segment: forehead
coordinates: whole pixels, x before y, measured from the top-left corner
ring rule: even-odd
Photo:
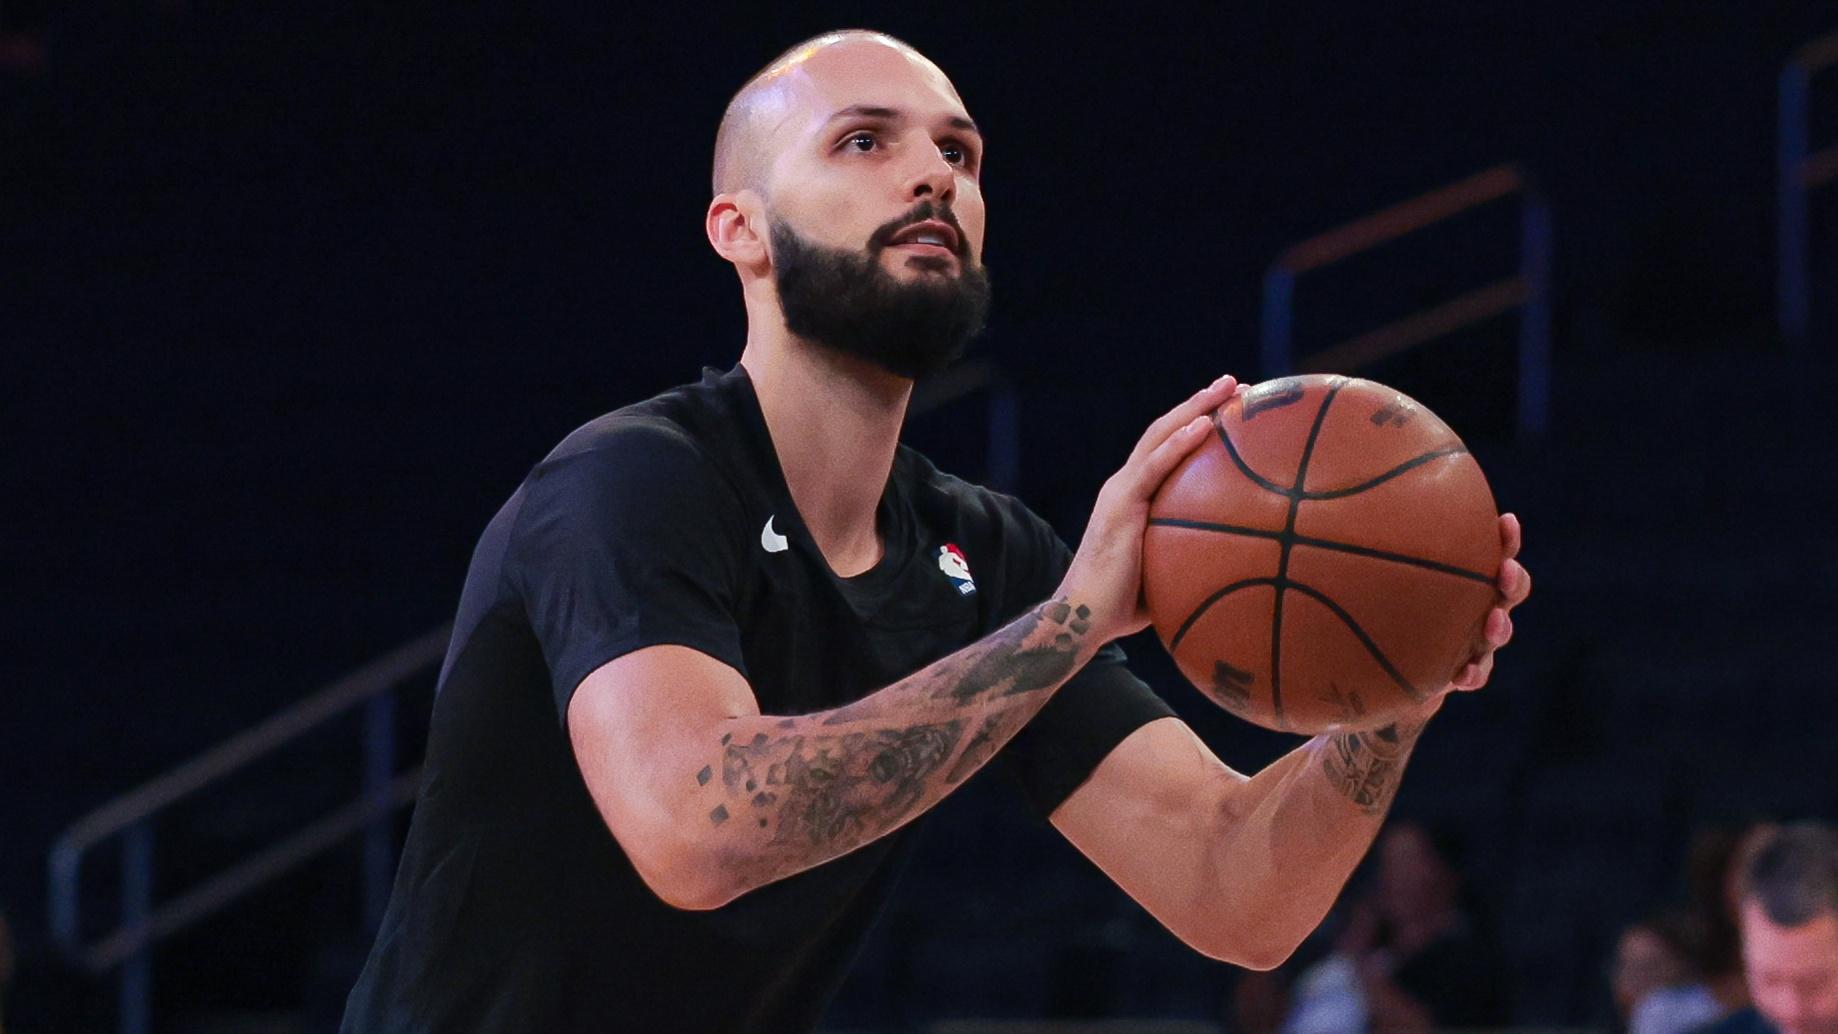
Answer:
[[[780,131],[801,135],[820,131],[836,112],[855,106],[891,108],[916,121],[927,122],[950,117],[967,118],[963,103],[950,81],[938,67],[918,53],[874,37],[854,37],[818,46],[792,58],[773,82]]]
[[[1757,901],[1744,901],[1742,912],[1742,939],[1745,956],[1752,967],[1771,969],[1786,968],[1838,972],[1838,914],[1828,911],[1797,927],[1780,926],[1771,921]]]

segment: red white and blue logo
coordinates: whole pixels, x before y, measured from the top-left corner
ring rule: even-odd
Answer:
[[[938,549],[937,562],[940,569],[955,586],[961,595],[967,596],[976,592],[976,588],[965,555],[955,543],[947,543]]]

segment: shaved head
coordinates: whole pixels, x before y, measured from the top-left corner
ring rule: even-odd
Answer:
[[[989,301],[988,278],[981,261],[986,211],[980,187],[984,140],[948,76],[909,45],[879,32],[856,29],[824,33],[790,48],[749,79],[728,104],[717,137],[705,231],[718,254],[735,265],[748,306],[749,322],[810,347],[868,362],[900,377],[913,378],[950,362],[982,326]]]
[[[789,78],[816,54],[838,44],[861,41],[892,48],[936,70],[936,66],[907,43],[880,32],[860,28],[826,32],[792,46],[750,78],[730,100],[717,131],[712,179],[714,194],[728,193],[750,188],[764,193],[765,173],[771,162],[770,133],[784,118],[788,101],[783,90]]]

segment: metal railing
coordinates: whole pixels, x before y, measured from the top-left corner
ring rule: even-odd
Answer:
[[[1810,225],[1807,196],[1815,188],[1838,179],[1838,143],[1810,153],[1811,83],[1818,73],[1838,64],[1838,32],[1807,43],[1795,51],[1779,73],[1777,148],[1778,191],[1777,232],[1777,316],[1782,337],[1792,347],[1804,346],[1810,321]]]
[[[364,834],[364,916],[373,931],[381,921],[393,875],[395,852],[390,824],[380,821],[415,798],[421,769],[396,773],[395,714],[396,689],[409,678],[440,664],[451,629],[442,626],[415,638],[285,710],[107,804],[76,822],[57,839],[50,854],[50,914],[53,938],[60,949],[94,975],[120,967],[118,986],[120,1029],[125,1034],[146,1034],[151,1024],[151,946],[214,913],[244,895],[362,830]],[[159,813],[337,717],[362,707],[362,789],[358,798],[163,903],[154,903],[156,817]],[[80,912],[82,864],[90,849],[118,837],[122,845],[119,925],[96,940],[85,943]]]
[[[1549,288],[1552,232],[1549,205],[1523,174],[1513,165],[1500,165],[1288,247],[1268,269],[1264,278],[1261,358],[1266,376],[1279,376],[1295,371],[1350,371],[1511,310],[1519,309],[1517,417],[1521,438],[1539,437],[1547,429],[1549,400]],[[1300,276],[1377,247],[1487,203],[1515,196],[1522,200],[1517,273],[1295,360],[1292,354],[1295,282]]]

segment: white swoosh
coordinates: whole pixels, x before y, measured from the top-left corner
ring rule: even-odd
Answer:
[[[769,517],[762,530],[760,540],[761,545],[766,552],[773,553],[785,551],[789,544],[788,538],[774,531],[773,522],[776,515]]]

